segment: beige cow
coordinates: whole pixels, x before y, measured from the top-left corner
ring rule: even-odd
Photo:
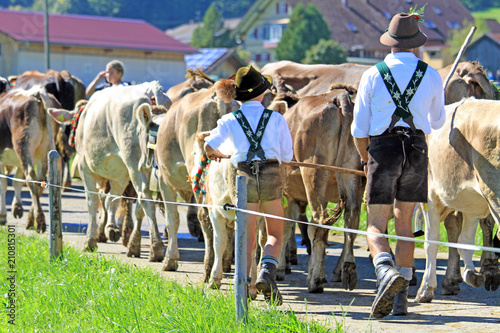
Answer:
[[[98,240],[97,211],[99,203],[98,191],[104,188],[107,182],[112,182],[109,194],[121,196],[130,180],[137,194],[138,204],[136,211],[137,220],[128,245],[127,256],[140,257],[141,225],[143,217],[147,216],[150,227],[151,242],[149,261],[160,261],[164,258],[162,241],[158,230],[152,194],[149,188],[149,178],[151,167],[148,162],[152,156],[146,146],[152,117],[151,110],[151,101],[155,100],[160,105],[170,106],[170,102],[157,81],[132,86],[107,88],[94,94],[89,101],[81,115],[76,133],[75,144],[78,157],[77,161],[80,175],[85,185],[89,215],[89,226],[85,243],[85,249],[92,250],[96,248]],[[105,231],[108,239],[119,240],[119,230],[116,225],[115,215],[119,201],[107,196],[105,203],[108,219]],[[65,119],[71,119],[72,112],[65,113],[61,110],[54,110],[52,115],[56,117],[61,114],[65,114]]]
[[[500,101],[468,99],[446,106],[447,121],[439,131],[434,131],[428,136],[429,158],[429,209],[426,214],[426,240],[439,240],[439,223],[453,210],[462,212],[463,224],[458,243],[473,244],[478,219],[487,217],[491,213],[496,223],[500,226],[500,167],[499,152],[500,142]],[[418,302],[432,302],[437,285],[436,274],[436,258],[438,246],[426,243],[426,268],[422,282],[416,298]],[[472,259],[472,250],[458,249],[465,265],[462,275],[463,280],[471,286],[480,287],[484,282],[484,277],[476,272]],[[488,252],[487,259],[493,259],[494,254]]]

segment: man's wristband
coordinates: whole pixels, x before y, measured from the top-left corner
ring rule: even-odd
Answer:
[[[362,166],[365,166],[369,163],[362,160],[361,161]]]

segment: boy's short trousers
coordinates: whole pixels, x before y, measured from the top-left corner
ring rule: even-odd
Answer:
[[[395,199],[399,201],[408,202],[427,202],[427,177],[428,151],[424,133],[418,129],[416,132],[404,128],[396,127],[391,132],[387,131],[380,135],[370,137],[370,142],[368,150],[369,155],[366,192],[367,192],[367,204],[393,204]]]
[[[259,187],[257,187],[257,178],[252,169],[252,166],[244,162],[238,163],[238,169],[236,169],[236,175],[241,175],[246,176],[247,184],[247,203],[258,203],[261,201],[273,201],[282,198],[282,182],[280,170],[280,163],[276,160],[268,160],[265,162],[255,161],[252,163],[258,163],[258,173]]]

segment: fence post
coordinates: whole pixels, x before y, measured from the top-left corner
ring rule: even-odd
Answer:
[[[52,149],[48,154],[49,170],[49,176],[48,180],[49,186],[49,247],[50,262],[62,255],[62,230],[61,207],[61,171],[60,156],[58,152]]]
[[[246,291],[247,289],[247,214],[238,210],[236,211],[235,230],[236,234],[235,241],[235,282],[234,280],[235,290],[236,314],[238,320],[243,320],[246,324],[248,308]],[[238,209],[247,209],[247,193],[246,176],[236,176],[236,190],[237,188],[236,205]]]

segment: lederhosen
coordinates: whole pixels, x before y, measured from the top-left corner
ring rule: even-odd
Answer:
[[[424,133],[415,127],[409,105],[423,78],[427,68],[427,64],[419,60],[418,64],[408,85],[402,94],[390,70],[384,61],[375,65],[382,76],[384,83],[396,106],[388,129],[380,135],[370,137],[370,145],[368,151],[370,155],[368,172],[367,195],[367,204],[393,204],[394,200],[410,202],[427,202],[427,147]],[[394,126],[401,118],[410,127]]]
[[[247,156],[246,161],[238,163],[237,173],[247,177],[247,200],[249,203],[263,201],[272,201],[281,198],[281,180],[279,168],[279,162],[276,160],[268,160],[261,145],[265,130],[273,112],[272,110],[265,109],[258,123],[257,129],[254,133],[247,119],[240,110],[234,111],[233,114],[241,127],[250,144],[250,147]],[[252,160],[257,156],[261,160]]]

